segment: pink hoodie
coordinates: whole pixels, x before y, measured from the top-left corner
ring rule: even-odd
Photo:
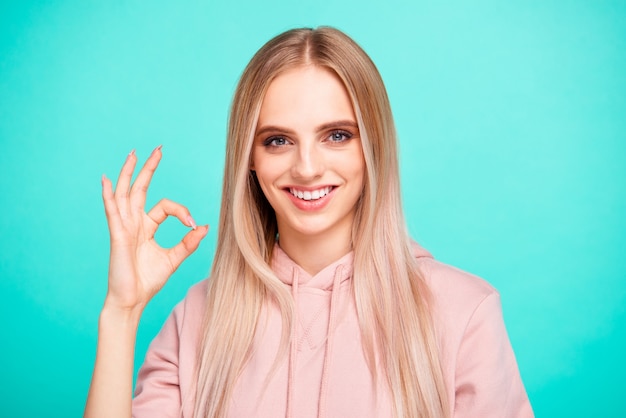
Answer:
[[[354,298],[351,293],[353,254],[348,254],[313,276],[303,270],[276,245],[272,267],[279,278],[291,288],[296,306],[297,327],[288,361],[283,361],[270,381],[265,382],[278,349],[282,326],[280,314],[274,306],[268,306],[263,310],[267,325],[258,328],[252,355],[236,385],[229,410],[228,417],[391,417],[390,396],[381,380],[376,391],[363,354]],[[499,295],[495,289],[479,278],[434,260],[428,252],[415,244],[415,254],[435,300],[434,317],[442,349],[441,356],[451,410],[455,418],[474,417],[487,418],[534,417],[523,385],[502,318]],[[192,417],[194,395],[192,388],[196,349],[204,308],[207,283],[202,281],[190,289],[186,298],[177,306],[151,345],[139,373],[133,405],[133,417],[180,417]]]

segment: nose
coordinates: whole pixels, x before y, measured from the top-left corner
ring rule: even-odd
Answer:
[[[295,154],[294,162],[292,166],[292,177],[303,180],[311,180],[320,177],[324,170],[325,165],[323,152],[315,141],[304,141],[298,144],[298,148]]]

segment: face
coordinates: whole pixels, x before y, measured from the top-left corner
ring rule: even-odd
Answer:
[[[286,71],[272,81],[262,103],[253,145],[252,164],[263,192],[276,213],[279,234],[282,243],[284,238],[305,239],[309,238],[350,239],[358,199],[363,192],[365,165],[357,122],[348,94],[339,78],[329,70],[314,66],[305,66]]]

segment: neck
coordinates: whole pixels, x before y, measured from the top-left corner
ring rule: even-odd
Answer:
[[[279,244],[282,250],[305,271],[311,275],[315,275],[324,268],[345,255],[352,250],[351,238],[351,234],[341,233],[343,231],[334,231],[317,236],[304,236],[290,231],[290,233],[283,233],[279,232]]]

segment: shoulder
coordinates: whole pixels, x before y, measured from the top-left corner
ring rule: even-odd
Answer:
[[[449,398],[456,417],[532,417],[533,413],[521,379],[514,354],[509,341],[502,315],[500,296],[497,290],[486,281],[470,273],[434,260],[429,253],[418,247],[414,251],[423,277],[432,297],[430,307],[440,345],[442,366],[445,380],[449,383]]]
[[[485,280],[470,273],[432,259],[418,260],[423,277],[431,294],[431,311],[440,335],[444,343],[455,350],[467,336],[468,332],[478,321],[478,325],[490,322],[500,322],[502,316],[499,292]]]
[[[198,340],[199,332],[204,316],[206,300],[207,280],[203,280],[195,284],[189,288],[185,298],[176,305],[163,325],[157,336],[153,340],[146,355],[146,361],[151,356],[163,351],[178,355],[180,351],[194,346]]]
[[[439,299],[439,303],[456,306],[460,309],[470,309],[474,308],[482,302],[486,297],[499,297],[498,291],[490,284],[485,280],[473,274],[433,259],[418,259],[418,263],[421,271],[426,282],[435,299]]]
[[[443,309],[450,314],[454,314],[457,318],[470,316],[486,298],[499,300],[499,292],[485,280],[475,275],[434,259],[431,254],[414,243],[413,251],[426,284],[432,295],[434,308]]]
[[[189,288],[185,297],[179,304],[176,309],[183,309],[185,313],[185,316],[191,315],[196,316],[196,314],[203,314],[205,310],[206,300],[206,296],[208,288],[208,279],[205,279],[193,285]]]
[[[502,316],[499,293],[493,286],[483,279],[475,275],[436,260],[425,250],[415,244],[413,250],[416,257],[421,274],[430,293],[430,308],[435,326],[444,349],[451,355],[456,352],[463,341],[475,326],[483,327],[489,327],[489,323],[497,324],[502,322]]]
[[[198,325],[205,311],[207,287],[208,287],[208,278],[191,286],[188,290],[184,298],[175,306],[163,327],[169,326],[177,329],[176,330],[179,336],[185,328]]]

